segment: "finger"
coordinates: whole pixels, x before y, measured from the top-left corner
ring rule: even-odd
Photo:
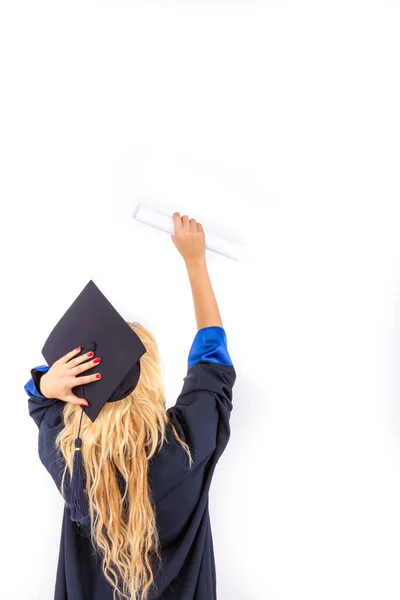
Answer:
[[[65,397],[65,401],[70,403],[79,405],[84,406],[89,406],[89,403],[85,399],[77,397],[72,393]]]
[[[182,222],[181,217],[179,212],[175,212],[173,215],[173,220],[175,233],[176,233],[182,229]]]
[[[201,223],[197,223],[197,230],[200,232],[204,233],[204,231],[203,227]]]
[[[197,231],[197,223],[195,219],[193,217],[189,222],[191,231]]]
[[[64,363],[65,363],[72,359],[75,356],[81,351],[81,347],[78,347],[68,353],[62,357],[57,361],[55,362]]]
[[[71,389],[76,386],[79,385],[84,385],[90,383],[94,381],[99,381],[102,377],[103,376],[99,373],[95,373],[95,374],[84,376],[80,376],[80,377],[73,380],[70,385],[71,385]]]
[[[93,358],[95,352],[90,352],[69,361],[68,366],[71,367],[70,373],[76,375],[94,366],[99,363],[98,358]],[[98,362],[94,362],[97,360]]]
[[[187,229],[190,228],[189,222],[189,218],[188,215],[183,215],[182,218],[182,227],[183,229]]]

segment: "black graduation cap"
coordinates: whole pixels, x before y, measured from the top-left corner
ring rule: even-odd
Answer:
[[[50,367],[57,360],[75,348],[82,346],[79,356],[91,351],[95,352],[96,357],[101,357],[101,363],[83,372],[81,376],[86,376],[100,370],[102,378],[89,384],[79,385],[73,388],[75,393],[89,402],[89,407],[83,407],[77,437],[75,441],[75,449],[71,487],[70,511],[72,520],[83,524],[88,518],[86,493],[84,489],[80,432],[83,412],[87,414],[92,421],[96,419],[106,402],[121,400],[131,393],[136,386],[140,376],[140,357],[147,351],[139,337],[106,298],[91,279],[51,332],[42,349],[42,354]]]
[[[100,371],[103,377],[99,380],[73,388],[75,394],[89,401],[89,407],[82,407],[93,422],[107,401],[117,401],[131,393],[136,386],[140,376],[140,357],[146,352],[146,348],[138,336],[107,299],[91,279],[51,332],[42,349],[42,353],[49,366],[76,347],[82,346],[81,352],[75,356],[83,355],[90,351],[95,352],[96,357],[101,357],[101,363],[83,372],[81,376],[86,376]]]

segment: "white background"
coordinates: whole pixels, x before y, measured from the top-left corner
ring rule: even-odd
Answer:
[[[0,598],[6,600],[52,600],[63,502],[37,455],[37,428],[29,417],[24,387],[33,365],[44,363],[40,350],[50,330],[89,279],[93,279],[126,319],[140,321],[156,335],[167,374],[168,405],[180,391],[195,327],[190,289],[182,260],[167,235],[134,222],[130,216],[138,199],[170,214],[176,209],[199,219],[207,229],[247,244],[247,256],[240,264],[209,253],[209,267],[237,373],[231,441],[218,466],[212,486],[211,507],[220,600],[398,600],[400,552],[400,315],[399,166],[400,160],[399,4],[393,1],[247,2],[164,2],[4,0],[0,8],[1,97],[1,344],[2,376]]]

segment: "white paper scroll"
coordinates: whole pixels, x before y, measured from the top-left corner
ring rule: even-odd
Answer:
[[[174,230],[173,217],[163,214],[142,204],[138,204],[133,214],[133,218],[138,221],[170,234],[174,234]],[[242,247],[219,236],[205,231],[205,244],[207,249],[234,260],[240,260],[242,253]]]

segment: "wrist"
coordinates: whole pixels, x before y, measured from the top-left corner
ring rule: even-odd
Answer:
[[[200,258],[198,259],[191,259],[185,260],[185,263],[187,270],[189,273],[194,272],[205,270],[207,270],[207,267],[205,258]]]

